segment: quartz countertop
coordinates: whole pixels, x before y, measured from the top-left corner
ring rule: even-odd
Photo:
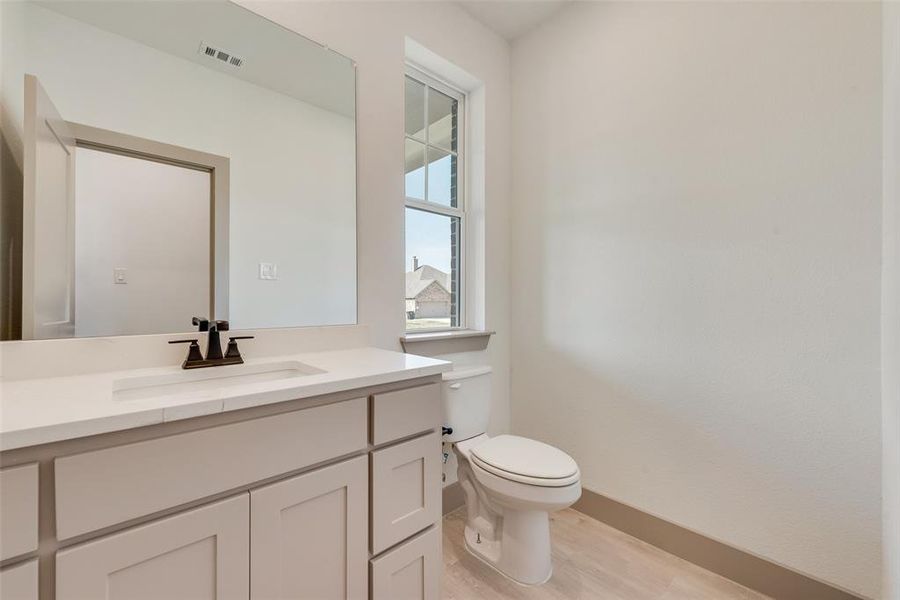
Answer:
[[[161,395],[138,399],[122,399],[115,396],[113,390],[116,382],[132,378],[182,373],[180,366],[125,370],[69,376],[0,381],[0,450],[6,450],[253,407],[439,374],[452,368],[451,362],[370,347],[359,348],[278,356],[246,360],[245,365],[296,361],[323,372],[289,378],[245,383],[192,392]],[[230,366],[206,369],[226,376]]]

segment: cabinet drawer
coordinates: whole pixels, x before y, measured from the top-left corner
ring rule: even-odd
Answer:
[[[439,433],[434,432],[425,436],[372,452],[372,525],[371,550],[374,555],[439,521],[441,510],[441,450]]]
[[[249,494],[243,494],[60,551],[56,560],[56,600],[104,599],[109,600],[246,600],[249,593]]]
[[[423,386],[374,395],[373,402],[372,442],[376,445],[437,428],[442,424],[440,389],[440,384],[435,383]]]
[[[65,539],[259,481],[359,450],[367,447],[367,400],[361,398],[132,444],[60,458],[55,461],[57,537]]]
[[[381,556],[370,561],[371,586],[372,591],[371,600],[436,600],[440,599],[441,553],[441,539],[439,526],[435,526]]]
[[[37,550],[38,544],[38,467],[36,463],[0,469],[0,536],[3,540],[0,544],[0,561]]]
[[[0,570],[0,590],[3,600],[38,600],[38,562],[36,558],[27,562]]]

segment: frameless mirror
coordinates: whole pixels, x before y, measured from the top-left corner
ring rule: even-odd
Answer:
[[[356,323],[355,65],[349,59],[226,1],[68,1],[0,2],[2,57],[0,173],[0,340],[182,332],[190,330],[192,315],[228,320],[235,329]]]

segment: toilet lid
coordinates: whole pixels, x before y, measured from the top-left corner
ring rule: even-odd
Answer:
[[[555,447],[527,438],[510,435],[501,435],[489,439],[472,448],[471,454],[479,466],[501,477],[534,485],[563,486],[573,483],[579,479],[580,475],[577,464],[569,455]]]

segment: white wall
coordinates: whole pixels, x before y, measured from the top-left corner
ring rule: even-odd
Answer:
[[[887,600],[900,600],[900,3],[888,2],[883,5],[884,15],[883,45],[884,51],[884,189],[882,323],[883,462],[884,560],[884,582],[883,597]]]
[[[94,336],[176,332],[185,330],[191,316],[208,314],[210,288],[209,211],[211,176],[207,172],[80,147],[76,151],[75,198],[75,336]],[[115,283],[114,270],[125,268],[126,283]]]
[[[572,453],[582,468],[585,487],[770,560],[873,598],[880,593],[880,443],[881,65],[880,6],[868,3],[680,3],[575,3],[512,46],[513,178],[512,313],[513,431],[556,444]]]
[[[459,364],[489,364],[494,367],[492,431],[504,431],[508,428],[509,393],[508,357],[510,328],[509,313],[509,45],[452,3],[408,2],[292,2],[241,0],[241,4],[281,24],[353,58],[358,63],[357,86],[358,219],[360,323],[370,326],[376,345],[397,350],[404,328],[405,264],[404,245],[404,82],[405,38],[411,38],[482,83],[469,91],[469,104],[484,107],[478,116],[468,119],[469,136],[485,140],[469,157],[468,185],[480,180],[480,189],[469,190],[469,198],[481,198],[470,214],[469,233],[483,240],[482,261],[472,259],[467,265],[476,288],[472,296],[478,316],[475,324],[496,331],[486,351],[459,353],[447,357]],[[460,76],[460,82],[474,85],[469,78]]]
[[[22,71],[36,74],[66,120],[70,120],[224,156],[230,158],[230,321],[239,328],[342,324],[356,321],[355,188],[354,124],[351,119],[156,50],[32,4],[8,3],[3,5],[4,18],[23,18],[16,12],[24,12],[26,37],[24,56],[5,65],[3,98],[16,124],[22,125]],[[278,265],[278,281],[258,280],[258,262],[272,262]],[[24,45],[4,37],[4,51]],[[60,51],[59,40],[65,40],[65,52]]]

